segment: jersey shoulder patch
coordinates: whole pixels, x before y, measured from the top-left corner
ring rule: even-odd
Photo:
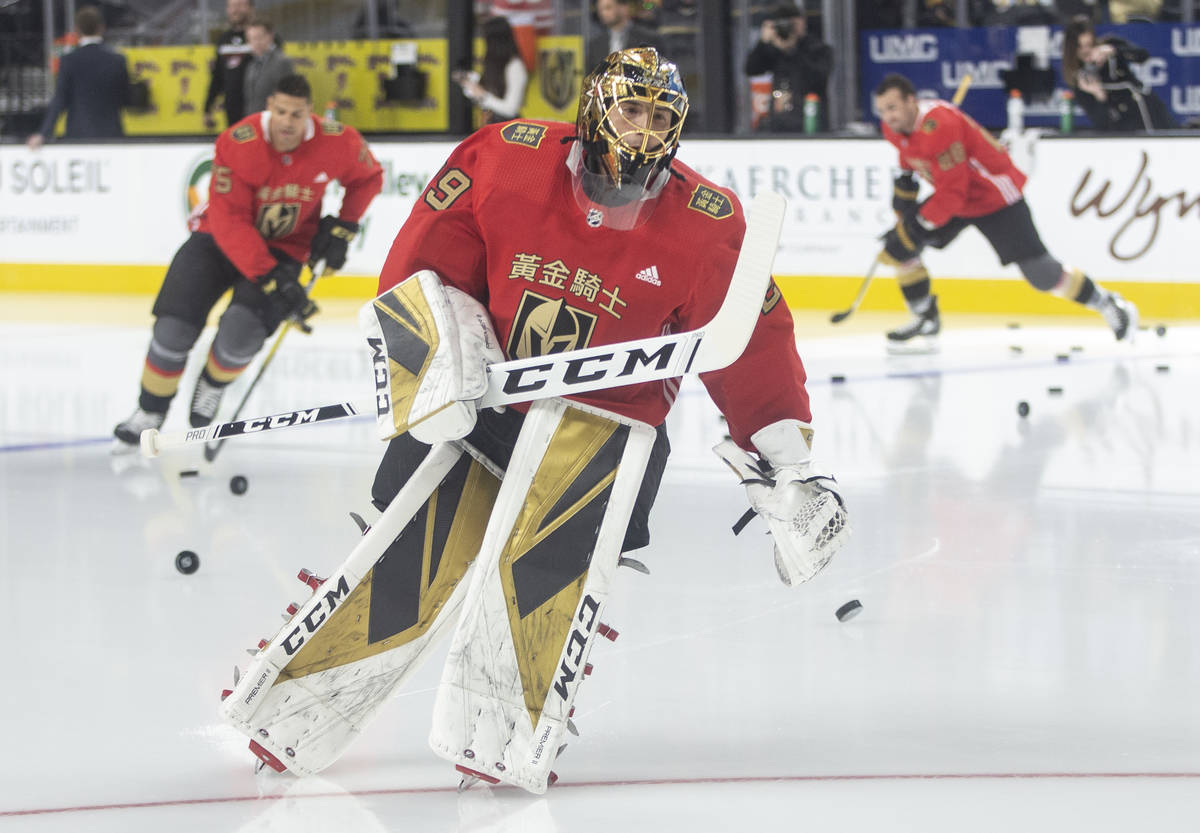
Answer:
[[[546,127],[542,125],[517,121],[505,125],[500,131],[500,136],[506,143],[525,146],[534,149],[539,147],[546,134]]]
[[[257,133],[252,124],[245,124],[232,129],[231,137],[235,143],[243,144],[252,141],[257,137]]]
[[[922,132],[930,134],[934,133],[938,127],[938,121],[932,117],[927,117],[922,123],[920,128]]]
[[[734,215],[734,208],[732,199],[727,195],[713,188],[700,184],[695,187],[688,203],[688,208],[715,219],[724,219]]]

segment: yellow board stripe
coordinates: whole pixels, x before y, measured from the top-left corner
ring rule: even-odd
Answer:
[[[80,293],[153,296],[160,289],[166,265],[27,264],[0,263],[0,292]],[[933,275],[934,289],[943,312],[974,312],[1004,314],[1088,315],[1093,313],[1074,304],[1031,289],[1022,279],[967,279]],[[1200,317],[1200,283],[1103,281],[1103,287],[1118,291],[1138,305],[1143,318],[1180,319]],[[831,310],[844,309],[862,281],[862,275],[842,276],[820,275],[808,276],[784,275],[774,279],[792,309]],[[341,273],[321,279],[321,297],[326,298],[369,300],[377,295],[377,276],[346,275]],[[865,310],[905,310],[901,294],[893,281],[882,276],[874,281],[861,308]]]

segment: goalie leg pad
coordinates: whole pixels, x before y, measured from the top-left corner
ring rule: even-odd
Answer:
[[[481,544],[486,520],[500,486],[496,476],[452,445],[436,445],[342,567],[331,576],[267,646],[222,705],[222,716],[297,774],[313,774],[335,761],[389,697],[417,667],[458,610],[469,586],[463,580]]]
[[[539,794],[544,792],[595,635],[656,435],[651,426],[556,399],[536,401],[526,417],[490,520],[437,694],[430,744],[438,754],[461,766]]]

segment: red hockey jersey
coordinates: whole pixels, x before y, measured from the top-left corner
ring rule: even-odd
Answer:
[[[899,134],[882,124],[883,136],[898,149],[901,169],[914,171],[933,186],[934,192],[921,208],[920,215],[934,226],[942,226],[953,217],[977,217],[992,213],[1022,199],[1022,189],[1027,177],[1013,163],[1003,146],[968,115],[949,103],[941,100],[921,100],[915,130],[910,134]]]
[[[672,166],[676,172],[657,198],[650,218],[630,231],[590,224],[574,198],[568,160],[575,126],[558,123],[519,121],[482,128],[460,144],[424,192],[396,238],[381,275],[381,294],[419,270],[432,269],[447,282],[487,305],[508,358],[518,358],[691,330],[711,320],[725,297],[746,225],[739,201],[676,160]],[[727,420],[732,439],[747,449],[751,433],[783,418],[811,420],[804,370],[796,349],[792,316],[773,284],[746,352],[732,366],[700,377]],[[578,400],[656,425],[664,420],[679,385],[648,383],[579,395]]]
[[[189,223],[193,230],[211,233],[222,251],[246,278],[255,280],[277,264],[267,247],[275,248],[302,262],[306,260],[321,216],[322,197],[330,182],[337,179],[345,189],[339,218],[357,223],[382,187],[383,173],[362,136],[352,127],[312,116],[301,146],[287,153],[278,152],[268,141],[269,110],[245,118],[218,136],[209,190],[209,201]]]

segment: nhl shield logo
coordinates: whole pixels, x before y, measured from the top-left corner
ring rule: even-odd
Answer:
[[[575,65],[576,57],[574,51],[563,49],[552,49],[539,51],[539,65],[540,91],[543,98],[555,109],[562,109],[577,100],[578,88],[576,81],[577,71]]]
[[[604,218],[603,212],[596,208],[589,208],[586,217],[586,222],[589,227],[596,228],[600,227],[602,225]]]

